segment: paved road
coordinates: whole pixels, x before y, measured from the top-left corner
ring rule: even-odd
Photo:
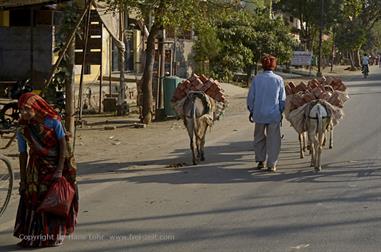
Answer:
[[[334,149],[323,151],[323,171],[315,174],[310,167],[308,158],[299,160],[297,134],[285,122],[282,129],[284,136],[278,174],[271,174],[253,170],[252,134],[253,128],[247,121],[247,112],[243,109],[230,112],[214,127],[207,140],[207,160],[203,165],[175,167],[177,163],[191,163],[185,132],[176,139],[170,136],[153,151],[145,151],[146,161],[136,163],[125,161],[99,163],[81,162],[80,171],[81,209],[78,226],[74,235],[67,240],[60,251],[219,251],[381,251],[381,207],[379,203],[381,192],[381,115],[381,71],[372,67],[370,77],[364,81],[360,76],[352,76],[347,81],[351,98],[345,105],[345,117],[335,129]],[[16,201],[13,202],[0,226],[0,251],[13,251],[17,240],[10,235]],[[97,174],[85,172],[89,167],[100,170]],[[238,99],[243,105],[245,100],[243,95]],[[54,249],[42,249],[41,251],[49,251]]]

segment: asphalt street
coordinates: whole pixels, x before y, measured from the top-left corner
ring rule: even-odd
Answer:
[[[208,134],[206,148],[206,162],[196,166],[191,165],[187,137],[184,129],[177,129],[178,135],[167,135],[164,129],[160,136],[166,140],[156,144],[155,152],[148,148],[140,150],[146,157],[144,162],[123,161],[123,157],[101,163],[79,162],[80,213],[78,226],[74,234],[67,238],[63,247],[41,249],[37,251],[151,251],[155,252],[204,251],[314,251],[318,252],[335,251],[380,251],[381,245],[381,147],[381,70],[373,66],[367,80],[358,75],[346,77],[345,82],[349,89],[350,99],[344,106],[345,117],[334,129],[334,146],[332,150],[325,149],[322,156],[323,170],[317,174],[309,165],[309,156],[299,159],[297,134],[285,121],[282,128],[283,141],[277,174],[254,170],[254,157],[252,147],[253,125],[249,124],[244,106],[245,96],[240,94],[235,98],[244,108],[229,112]],[[12,228],[18,200],[13,200],[5,215],[0,221],[0,251],[21,251],[15,245],[17,239],[12,236]],[[97,168],[99,172],[85,172],[90,167]]]

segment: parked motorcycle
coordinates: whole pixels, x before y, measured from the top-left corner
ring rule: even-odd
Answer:
[[[2,109],[0,111],[0,129],[9,129],[15,126],[20,117],[19,112],[18,106],[18,102],[11,102],[9,103],[4,105]],[[27,79],[22,81],[18,81],[12,88],[6,91],[7,96],[12,99],[15,100],[19,99],[19,97],[23,94],[28,92],[32,92],[33,90],[32,86],[30,84],[30,79]]]

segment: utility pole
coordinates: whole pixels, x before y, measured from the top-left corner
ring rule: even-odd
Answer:
[[[333,28],[332,37],[332,41],[331,56],[331,67],[330,71],[331,73],[333,72],[333,68],[335,57],[335,31]]]
[[[322,51],[322,38],[323,34],[324,18],[324,0],[321,0],[320,5],[320,12],[321,10],[320,17],[320,22],[319,39],[319,44],[318,61],[318,66],[317,77],[322,77],[321,69]]]
[[[161,37],[159,40],[159,50],[160,58],[159,75],[159,103],[158,109],[162,109],[164,108],[164,97],[163,93],[164,89],[164,85],[163,85],[165,74],[165,29],[163,28],[161,32]]]

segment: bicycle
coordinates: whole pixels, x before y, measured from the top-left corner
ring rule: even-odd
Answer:
[[[19,119],[19,115],[18,104],[17,102],[12,102],[5,104],[3,107],[0,111],[0,129],[9,129],[14,128],[16,124]]]
[[[2,216],[6,209],[9,203],[12,194],[14,178],[13,170],[10,162],[4,155],[0,154],[0,217]]]
[[[9,103],[4,105],[2,109],[0,111],[0,137],[3,137],[3,134],[13,134],[8,142],[5,146],[0,148],[1,149],[5,149],[9,147],[14,140],[16,136],[16,131],[17,123],[20,117],[17,102],[11,102]]]
[[[368,65],[363,65],[362,71],[364,78],[367,78],[369,74],[369,69]]]

